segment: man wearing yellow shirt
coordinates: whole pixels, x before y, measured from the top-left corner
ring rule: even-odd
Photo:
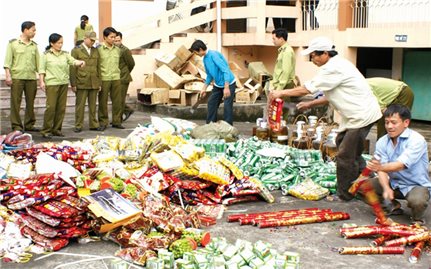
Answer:
[[[98,118],[101,131],[105,129],[109,123],[108,106],[108,96],[110,96],[112,103],[112,127],[120,129],[125,129],[122,125],[122,93],[120,75],[119,60],[121,56],[121,52],[118,47],[114,46],[114,42],[117,32],[113,27],[108,27],[103,30],[104,41],[98,48],[100,59],[100,72],[102,83],[101,91],[99,93],[99,97]]]
[[[275,29],[272,33],[272,40],[274,45],[279,47],[278,54],[274,69],[273,78],[270,84],[270,90],[278,90],[289,89],[295,87],[295,71],[296,59],[295,54],[291,46],[287,42],[288,34],[286,29],[278,28],[280,29]]]
[[[24,21],[21,26],[21,36],[17,39],[10,40],[7,46],[7,50],[4,65],[6,77],[5,84],[11,87],[11,97],[10,120],[12,130],[39,131],[39,129],[34,126],[36,120],[34,112],[34,102],[37,90],[37,77],[39,62],[39,53],[37,45],[32,39],[35,35],[36,32],[35,23],[30,21]],[[20,109],[23,92],[25,95],[26,106],[25,110],[24,125],[22,122],[20,116]]]
[[[366,79],[378,101],[380,107],[383,113],[389,105],[394,104],[400,104],[408,107],[411,111],[414,99],[414,94],[411,88],[404,82],[386,78],[380,77],[376,77],[374,78],[368,78]],[[377,123],[377,140],[381,137],[386,134],[385,123],[384,116]]]

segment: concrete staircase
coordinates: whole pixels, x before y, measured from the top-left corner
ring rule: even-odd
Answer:
[[[10,87],[5,84],[4,77],[0,77],[0,111],[2,120],[9,117],[10,113]],[[38,88],[34,106],[35,106],[35,113],[39,115],[43,114],[45,110],[46,102],[46,97],[45,92]],[[69,88],[67,96],[67,103],[66,112],[67,114],[75,112],[75,93]],[[133,107],[135,106],[136,102],[136,97],[130,97],[129,94],[126,99],[126,103]],[[21,112],[23,116],[26,107],[24,94],[23,96],[21,106]],[[111,106],[111,100],[108,101],[109,109]]]

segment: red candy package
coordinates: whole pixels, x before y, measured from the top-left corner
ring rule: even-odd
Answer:
[[[66,239],[54,238],[51,239],[39,234],[30,228],[24,225],[21,229],[21,233],[27,237],[29,237],[32,241],[41,246],[46,250],[44,251],[57,251],[66,246],[69,242],[70,241]]]

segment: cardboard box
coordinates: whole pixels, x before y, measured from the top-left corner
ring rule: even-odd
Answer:
[[[194,91],[199,91],[197,92],[201,91],[205,83],[200,81],[192,81],[194,82],[189,82],[184,84],[184,88],[185,90]]]
[[[199,92],[194,91],[190,91],[182,89],[180,90],[170,90],[169,93],[169,100],[168,104],[172,105],[185,106],[191,106],[197,102],[199,94]]]
[[[179,69],[179,72],[181,75],[186,74],[190,74],[195,76],[199,75],[199,71],[198,69],[192,62],[188,61]]]
[[[182,77],[185,84],[189,83],[190,82],[195,82],[195,81],[199,82],[203,82],[204,80],[202,78],[189,74],[184,74],[180,76]]]
[[[145,88],[141,90],[138,90],[138,101],[142,103],[142,104],[149,105],[164,104],[168,103],[169,99],[169,89],[167,88]]]
[[[178,48],[175,54],[176,58],[177,57],[180,64],[181,65],[182,65],[188,61],[193,55],[193,53],[188,50],[183,44],[182,46]]]
[[[183,80],[181,76],[180,76],[172,70],[166,65],[161,65],[156,71],[155,69],[154,75],[169,86],[169,88],[176,89],[183,85]]]
[[[238,103],[252,104],[255,103],[259,95],[258,91],[255,91],[251,93],[249,91],[245,90],[237,92],[236,91],[235,98],[235,102]]]
[[[159,67],[163,65],[165,65],[169,67],[169,68],[173,70],[177,70],[181,64],[178,58],[173,54],[164,54],[156,56],[155,61],[156,59],[156,65]]]
[[[262,92],[262,88],[261,84],[257,83],[251,78],[250,78],[243,84],[244,88],[248,90],[249,93],[252,93],[256,91],[258,92],[258,94],[259,96]]]
[[[145,76],[143,88],[155,88],[157,87],[156,84],[155,78],[153,74],[146,74]]]

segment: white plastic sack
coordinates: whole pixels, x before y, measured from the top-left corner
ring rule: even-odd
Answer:
[[[81,173],[69,164],[65,162],[61,161],[55,159],[49,155],[43,152],[38,154],[37,159],[35,166],[36,172],[37,174],[50,173],[54,173],[63,180],[70,185],[76,188],[76,186],[70,177],[76,177],[81,175]]]

